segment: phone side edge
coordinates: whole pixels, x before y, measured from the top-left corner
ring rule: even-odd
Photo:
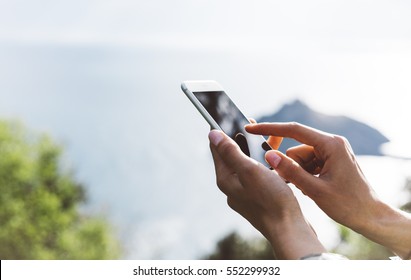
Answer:
[[[184,85],[186,89],[190,89],[193,92],[212,91],[224,91],[223,87],[217,82],[213,80],[187,80],[182,82],[182,85]]]
[[[191,102],[196,108],[206,121],[208,122],[212,129],[222,130],[221,128],[208,112],[204,107],[198,100],[190,90],[184,81],[181,85],[181,89]]]

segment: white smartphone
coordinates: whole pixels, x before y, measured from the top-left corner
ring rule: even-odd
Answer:
[[[256,135],[246,132],[244,126],[250,122],[247,117],[243,114],[225,92],[221,85],[215,81],[185,81],[180,85],[183,91],[213,129],[218,129],[223,131],[230,137],[235,140],[245,154],[266,166],[269,167],[264,158],[264,152],[272,149],[262,135]]]

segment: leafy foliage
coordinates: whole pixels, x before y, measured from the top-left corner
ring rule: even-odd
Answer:
[[[340,235],[341,240],[337,247],[332,251],[343,255],[350,259],[355,260],[388,260],[390,256],[394,256],[392,252],[386,248],[370,240],[346,227],[339,225],[338,227]]]
[[[234,232],[221,239],[218,243],[215,252],[205,257],[205,259],[216,260],[269,260],[275,259],[274,253],[270,245],[266,239],[260,238],[249,240],[244,239]]]
[[[116,258],[119,254],[119,247],[112,234],[107,223],[103,219],[87,217],[81,214],[78,209],[85,198],[84,187],[74,179],[72,174],[63,169],[60,162],[61,160],[62,148],[54,143],[47,135],[37,135],[29,131],[21,124],[16,122],[0,121],[0,259],[97,259]]]

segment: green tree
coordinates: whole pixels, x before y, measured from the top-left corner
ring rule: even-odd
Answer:
[[[338,224],[338,228],[340,236],[340,241],[336,248],[332,251],[341,254],[352,260],[388,260],[390,256],[393,256],[393,253],[386,248],[370,240],[346,227]]]
[[[120,252],[118,243],[115,239],[112,231],[104,219],[89,217],[80,213],[79,208],[85,199],[84,187],[76,181],[72,173],[65,169],[61,163],[62,148],[53,142],[51,138],[44,134],[39,135],[30,131],[20,123],[8,121],[0,121],[0,259],[110,259],[117,258]]]
[[[218,242],[215,251],[208,256],[205,257],[205,259],[216,260],[269,260],[275,259],[274,253],[269,243],[266,239],[262,238],[257,238],[248,240],[243,238],[239,235],[234,232],[229,234]]]

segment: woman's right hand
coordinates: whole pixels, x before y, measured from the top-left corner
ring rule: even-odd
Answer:
[[[373,240],[388,247],[401,256],[407,256],[411,249],[411,219],[409,215],[393,208],[382,202],[378,197],[366,179],[357,161],[349,143],[344,137],[327,133],[296,123],[262,123],[246,125],[246,130],[251,133],[271,136],[292,138],[298,141],[303,145],[289,149],[285,155],[278,151],[274,150],[267,152],[266,159],[281,177],[297,186],[301,191],[315,201],[318,206],[334,220],[347,226]]]

